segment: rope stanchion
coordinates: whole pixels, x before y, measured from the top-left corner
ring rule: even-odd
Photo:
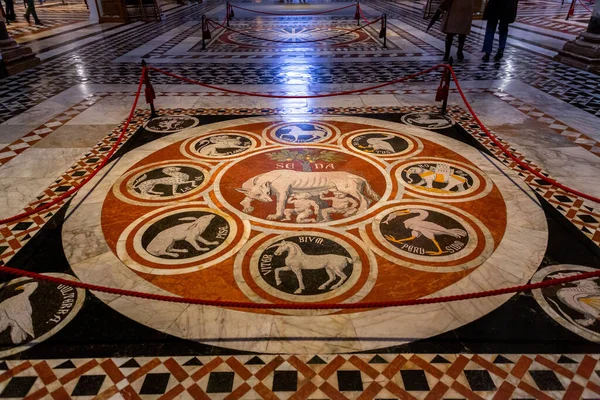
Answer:
[[[206,40],[207,40],[211,39],[211,35],[207,21],[208,20],[206,16],[202,14],[202,29],[201,27],[202,33],[202,50],[206,50]]]
[[[130,112],[121,132],[116,141],[103,160],[86,178],[74,187],[48,203],[44,203],[30,211],[24,212],[5,219],[0,220],[0,225],[6,224],[17,221],[47,209],[59,203],[68,198],[75,193],[91,180],[109,161],[114,154],[121,143],[133,118],[144,82],[145,72],[149,67],[143,67],[133,104]]]
[[[546,280],[541,282],[487,291],[474,292],[458,295],[426,298],[380,302],[350,303],[269,303],[258,303],[201,299],[180,297],[154,294],[114,288],[90,284],[36,273],[5,266],[0,266],[0,271],[15,276],[26,277],[59,285],[67,286],[116,295],[176,303],[248,309],[280,309],[313,310],[362,309],[413,306],[418,305],[444,303],[510,294],[560,285],[581,280],[600,277],[600,270],[562,278]]]
[[[298,14],[289,14],[275,13],[262,11],[254,10],[231,4],[231,8],[237,8],[244,11],[260,14],[266,15],[277,16],[305,16],[320,15],[329,13],[342,10],[353,7],[357,6],[354,4],[334,9],[317,12],[306,13]]]
[[[572,0],[566,17],[566,20],[569,20],[569,16],[570,17],[574,15],[575,5],[576,0]]]
[[[149,73],[145,60],[142,60],[142,67],[144,84],[145,88],[144,90],[146,103],[150,105],[151,113],[151,118],[155,118],[157,115],[154,105],[154,99],[156,99],[156,95],[153,87],[150,80]]]
[[[333,39],[353,33],[375,23],[379,22],[382,18],[382,17],[368,24],[355,29],[344,32],[340,34],[321,39],[307,40],[291,42],[280,40],[264,38],[246,33],[221,24],[207,17],[206,16],[206,21],[214,27],[212,28],[218,27],[226,29],[238,34],[258,40],[277,43],[292,44],[297,44],[314,43]],[[210,37],[210,32],[208,34]]]
[[[436,101],[442,101],[441,114],[445,115],[447,111],[447,105],[449,93],[449,89],[451,78],[450,69],[446,68],[442,73],[442,77],[440,83],[440,85],[437,90],[436,95]],[[448,65],[451,67],[453,63],[453,57],[450,57]]]
[[[387,14],[383,14],[381,18],[381,29],[379,33],[379,38],[384,40],[383,41],[383,48],[387,48]]]

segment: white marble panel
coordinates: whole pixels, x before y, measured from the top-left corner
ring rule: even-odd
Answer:
[[[308,106],[311,107],[363,107],[365,103],[363,103],[360,95],[342,95],[342,96],[319,98],[308,99]]]
[[[0,180],[0,218],[7,218],[17,214],[32,200],[38,195],[50,184],[54,181],[54,177],[36,178],[27,178],[29,179],[18,178],[2,177]]]

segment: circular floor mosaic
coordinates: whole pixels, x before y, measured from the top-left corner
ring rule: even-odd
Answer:
[[[370,41],[368,34],[361,30],[356,30],[356,26],[340,27],[316,27],[294,26],[275,26],[258,29],[249,28],[244,29],[242,33],[231,31],[226,32],[219,37],[219,41],[223,43],[237,45],[243,47],[255,48],[260,47],[271,47],[274,45],[294,44],[298,45],[337,46],[346,46],[355,43]],[[269,42],[269,40],[274,40],[279,42]]]
[[[186,129],[131,151],[82,191],[72,203],[73,214],[64,225],[65,248],[85,248],[85,251],[67,251],[72,269],[82,281],[139,291],[213,300],[247,301],[265,304],[265,309],[245,310],[172,304],[98,294],[113,309],[141,323],[176,336],[237,349],[270,352],[340,352],[373,349],[433,336],[473,321],[500,306],[509,296],[451,303],[389,309],[306,311],[271,310],[268,303],[351,303],[408,299],[466,293],[525,283],[535,271],[546,248],[547,230],[544,215],[531,192],[514,174],[462,143],[419,127],[349,116],[286,120],[259,116]]]

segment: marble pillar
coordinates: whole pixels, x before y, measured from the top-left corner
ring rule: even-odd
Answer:
[[[7,76],[12,75],[38,65],[42,63],[40,60],[32,51],[29,47],[19,45],[15,40],[11,38],[6,27],[6,22],[3,15],[0,15],[0,78]]]
[[[568,41],[558,55],[555,56],[555,60],[559,61],[571,66],[595,73],[600,73],[600,1],[596,1],[587,30],[583,32],[574,40]]]

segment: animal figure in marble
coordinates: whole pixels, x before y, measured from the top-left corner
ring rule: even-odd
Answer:
[[[420,186],[424,186],[429,189],[433,189],[433,182],[447,184],[440,190],[445,191],[450,191],[455,188],[460,192],[467,189],[467,179],[461,176],[455,174],[453,169],[448,164],[438,164],[434,170],[430,170],[420,167],[411,167],[406,170],[407,178],[408,183],[413,184],[413,179],[409,176],[415,174],[417,175],[422,179],[415,185]]]
[[[219,244],[219,241],[210,242],[202,237],[211,222],[215,217],[215,215],[205,215],[197,218],[193,217],[185,217],[179,218],[179,221],[191,221],[191,222],[176,225],[166,229],[155,236],[148,245],[146,249],[149,253],[155,256],[168,256],[178,258],[180,253],[188,253],[188,249],[179,249],[173,248],[178,241],[184,241],[191,245],[196,251],[203,252],[211,249],[207,247],[200,247],[198,243],[199,242],[207,246],[214,246]]]
[[[159,121],[158,126],[159,127],[167,131],[176,130],[183,126],[183,125],[185,121],[180,119],[164,119]]]
[[[395,151],[394,147],[387,141],[394,138],[394,135],[388,134],[384,134],[384,137],[378,137],[370,138],[366,140],[368,146],[358,146],[359,148],[364,149],[365,152],[372,152],[381,151],[390,153],[394,153]]]
[[[205,156],[217,156],[224,154],[218,150],[246,149],[251,145],[249,143],[243,144],[241,137],[231,137],[224,135],[220,136],[214,136],[203,140],[198,143],[196,147],[204,146],[199,150],[199,154]]]
[[[32,319],[32,307],[29,298],[38,287],[38,283],[34,282],[30,282],[16,288],[15,290],[22,290],[23,292],[7,299],[0,303],[0,333],[4,332],[6,329],[10,329],[10,336],[13,344],[17,344],[26,340],[28,336],[35,338]]]
[[[413,119],[413,123],[420,125],[426,125],[430,128],[440,128],[444,127],[448,125],[448,121],[442,117],[438,117],[427,114],[419,114]]]
[[[187,173],[179,172],[182,168],[178,167],[166,167],[161,170],[162,173],[168,176],[160,178],[146,180],[147,178],[147,174],[143,174],[134,181],[133,188],[137,189],[142,195],[157,196],[161,196],[165,193],[155,191],[154,188],[158,185],[162,185],[171,186],[173,196],[177,193],[179,186],[186,184],[191,184],[192,187],[197,187],[199,178],[192,180]]]
[[[397,239],[391,235],[386,235],[385,238],[390,241],[397,243],[401,243],[413,240],[421,236],[431,240],[436,247],[438,251],[428,251],[425,253],[432,255],[439,255],[448,252],[442,250],[435,236],[446,235],[457,238],[465,237],[467,233],[465,230],[457,228],[449,229],[430,221],[425,221],[430,214],[422,209],[404,209],[389,214],[382,222],[382,224],[388,224],[394,219],[401,215],[419,214],[415,217],[409,218],[404,221],[405,228],[411,231],[411,236],[403,239]]]
[[[564,304],[574,310],[582,314],[585,318],[573,320],[569,316],[563,313],[563,317],[567,318],[576,324],[586,327],[590,326],[600,318],[600,287],[593,279],[590,279],[569,283],[569,285],[576,285],[559,289],[556,293],[557,298]],[[579,272],[571,273],[557,273],[552,275],[552,278],[565,278],[571,276],[578,275]],[[556,308],[560,311],[560,306]]]
[[[280,135],[281,140],[285,136],[293,138],[293,142],[298,142],[300,136],[311,136],[305,141],[311,141],[315,139],[322,139],[327,135],[327,131],[322,129],[306,130],[302,130],[299,126],[294,125],[286,128],[287,132]]]
[[[276,247],[274,254],[276,256],[280,256],[287,252],[285,260],[285,267],[280,267],[275,269],[275,277],[277,285],[281,285],[280,273],[284,271],[292,271],[295,275],[297,279],[299,287],[294,293],[298,294],[302,293],[305,289],[302,272],[304,270],[316,270],[325,269],[329,279],[317,288],[322,291],[339,277],[339,281],[331,286],[330,290],[338,288],[347,280],[347,276],[342,270],[354,262],[351,258],[336,254],[310,255],[305,254],[299,245],[290,241],[283,240],[269,247],[269,248]]]
[[[263,202],[273,202],[272,195],[276,198],[276,212],[267,216],[268,220],[280,220],[284,218],[285,205],[293,193],[305,192],[317,195],[323,192],[338,191],[350,195],[359,200],[358,211],[365,211],[373,201],[377,201],[381,198],[371,187],[369,183],[362,177],[349,173],[341,171],[313,172],[307,172],[291,170],[273,170],[259,175],[244,182],[241,188],[235,189],[246,196],[241,202],[244,212],[249,213],[253,212],[252,201],[257,200]]]

